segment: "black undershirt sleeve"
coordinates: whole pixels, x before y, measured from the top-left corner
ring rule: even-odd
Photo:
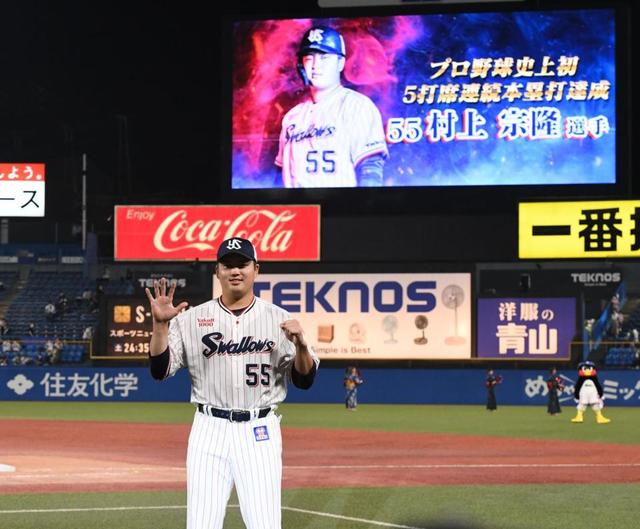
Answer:
[[[305,375],[300,374],[295,368],[295,365],[292,365],[291,374],[291,378],[294,385],[295,386],[301,389],[309,389],[313,384],[316,372],[316,366],[315,361],[310,371]]]
[[[169,348],[167,347],[164,352],[157,356],[150,356],[150,371],[153,378],[157,380],[163,380],[166,376],[169,367],[170,357]]]

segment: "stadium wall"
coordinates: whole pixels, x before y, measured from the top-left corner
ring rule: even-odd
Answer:
[[[121,368],[36,368],[0,367],[0,400],[53,401],[132,401],[185,402],[189,400],[190,384],[188,374],[183,370],[169,380],[158,382],[152,379],[147,369],[141,367]],[[486,401],[486,390],[484,384],[486,373],[484,369],[372,369],[361,371],[365,382],[359,389],[359,401],[363,404],[450,404],[483,405]],[[499,405],[545,405],[547,398],[546,379],[549,373],[544,369],[521,369],[515,370],[499,369],[505,381],[495,389]],[[598,373],[604,390],[606,406],[640,406],[640,370],[609,370]],[[307,392],[291,386],[286,402],[342,403],[344,398],[343,380],[344,368],[320,368],[314,386]],[[565,388],[559,400],[567,406],[574,406],[573,389],[577,376],[574,371],[559,370],[559,374],[565,380]]]

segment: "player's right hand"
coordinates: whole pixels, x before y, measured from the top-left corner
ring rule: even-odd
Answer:
[[[167,280],[163,277],[158,281],[154,281],[154,295],[151,294],[149,288],[145,288],[145,292],[150,303],[151,311],[155,323],[164,323],[169,321],[187,307],[188,303],[183,301],[177,306],[173,306],[173,298],[175,291],[176,283],[172,283],[167,294]]]

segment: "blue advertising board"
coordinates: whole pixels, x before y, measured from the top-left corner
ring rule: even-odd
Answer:
[[[49,401],[127,401],[188,402],[190,395],[190,381],[186,370],[179,371],[176,376],[161,382],[153,380],[147,368],[38,368],[0,367],[0,400]],[[463,404],[482,405],[486,402],[485,369],[394,369],[362,368],[362,373],[365,383],[359,387],[359,401],[364,404]],[[496,389],[498,405],[545,405],[548,397],[546,382],[549,373],[543,369],[497,370],[504,380]],[[303,390],[290,386],[286,402],[331,403],[342,403],[344,399],[343,377],[345,369],[320,367],[313,388]],[[599,379],[604,391],[605,406],[640,406],[640,371],[635,370],[599,371]],[[560,402],[569,407],[574,406],[573,391],[577,376],[576,371],[559,369],[565,387],[560,396]]]
[[[478,302],[477,319],[477,357],[484,358],[526,360],[570,360],[570,345],[576,331],[576,298],[479,298]]]

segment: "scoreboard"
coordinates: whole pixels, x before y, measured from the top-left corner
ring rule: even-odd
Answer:
[[[103,347],[96,348],[91,359],[125,359],[138,360],[148,358],[149,344],[152,333],[152,318],[149,305],[145,298],[132,297],[109,297],[106,301],[105,320],[104,330],[106,337],[106,342]]]
[[[98,360],[143,360],[148,358],[149,344],[152,334],[153,322],[147,297],[133,296],[107,297],[104,313],[106,315],[103,327],[103,334],[104,338],[101,342],[102,346],[95,349],[91,358]],[[205,301],[203,300],[188,299],[190,306],[195,306]]]

